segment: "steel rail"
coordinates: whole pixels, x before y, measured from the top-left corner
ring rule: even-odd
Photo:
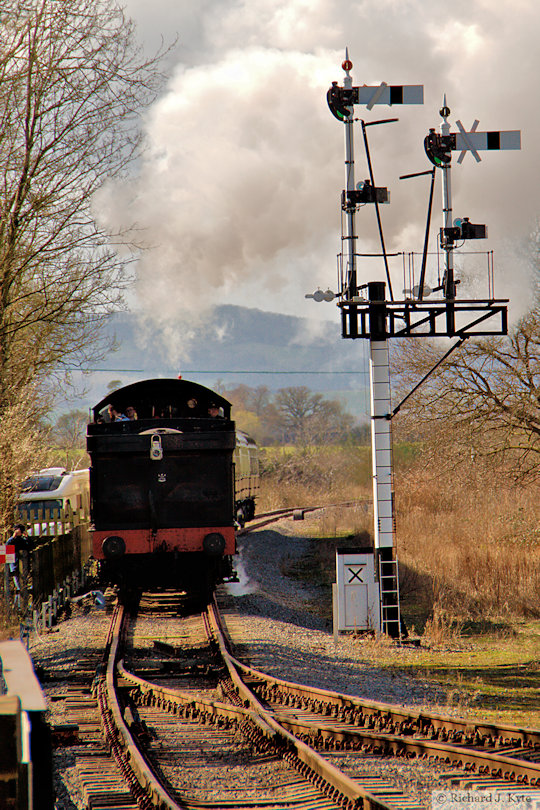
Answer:
[[[319,722],[294,718],[273,710],[264,710],[266,719],[270,718],[310,746],[327,750],[336,748],[336,741],[348,750],[368,749],[379,755],[383,754],[428,756],[482,775],[482,768],[487,770],[491,777],[501,776],[509,781],[523,782],[524,777],[530,785],[540,785],[540,765],[500,754],[487,752],[430,740],[422,740],[412,737],[333,725],[329,723],[322,726]],[[150,700],[166,710],[180,707],[204,723],[220,718],[227,721],[240,723],[246,718],[259,725],[261,731],[275,742],[277,736],[267,731],[275,729],[273,723],[258,723],[257,710],[234,706],[218,701],[212,701],[201,698],[194,700],[191,695],[174,688],[168,688],[153,684],[126,670],[120,661],[118,670],[124,680],[137,688],[143,702]],[[233,670],[237,666],[250,675],[256,671],[246,667],[230,656],[233,669],[231,676],[235,686],[244,700],[254,707],[261,704],[253,702],[251,692]]]
[[[140,807],[144,810],[151,808],[159,808],[159,810],[185,810],[185,806],[179,804],[165,791],[151,766],[142,754],[124,720],[116,693],[116,666],[121,638],[125,625],[125,611],[123,606],[116,606],[107,643],[107,661],[105,673],[98,676],[96,687],[105,735],[113,755],[132,791]]]
[[[119,644],[122,633],[122,610],[115,618],[108,642],[109,654],[105,679],[107,690],[107,708],[117,730],[107,729],[108,723],[104,723],[115,758],[119,759],[141,807],[158,807],[162,810],[177,810],[181,807],[164,790],[157,780],[152,768],[140,752],[125,722],[115,694],[116,677],[133,687],[135,699],[208,723],[229,727],[236,723],[261,750],[274,750],[327,795],[350,808],[367,808],[386,810],[389,806],[348,777],[315,750],[360,749],[377,754],[393,753],[398,756],[415,756],[436,759],[480,776],[497,777],[523,785],[540,786],[540,765],[504,755],[426,740],[358,728],[358,720],[399,726],[403,732],[413,724],[424,729],[432,727],[434,721],[478,738],[481,732],[502,732],[521,735],[521,743],[537,746],[539,732],[489,724],[472,724],[445,716],[405,711],[402,707],[368,701],[275,678],[243,664],[228,652],[230,641],[225,639],[227,633],[216,604],[209,608],[209,625],[229,674],[233,690],[242,706],[193,697],[190,693],[149,683],[125,669],[122,661],[117,661]],[[303,720],[264,707],[251,689],[265,688],[265,700],[278,690],[284,691],[296,701],[313,710],[315,705],[327,715],[332,714],[355,727]],[[243,680],[246,676],[260,683],[250,689]]]
[[[101,672],[96,682],[96,688],[102,713],[102,723],[110,749],[140,808],[147,810],[154,808],[161,810],[185,810],[187,804],[176,801],[163,787],[152,766],[141,752],[122,714],[116,691],[118,676],[124,681],[133,685],[143,700],[149,698],[156,704],[160,704],[170,711],[173,707],[182,707],[184,715],[193,717],[203,723],[214,722],[221,726],[235,723],[248,738],[263,752],[274,751],[278,748],[283,756],[283,742],[260,714],[248,708],[229,705],[221,702],[202,699],[193,700],[193,696],[178,690],[162,689],[127,671],[119,657],[120,642],[125,630],[125,609],[117,606],[107,641],[107,660],[105,672]],[[374,810],[388,810],[386,805],[379,803]],[[283,757],[287,760],[287,751]]]
[[[368,748],[382,754],[392,753],[397,756],[414,754],[420,757],[431,757],[456,767],[464,768],[468,772],[489,774],[493,778],[502,778],[508,781],[531,785],[535,787],[540,786],[540,764],[534,763],[500,754],[428,740],[422,740],[411,737],[327,725],[323,726],[319,723],[291,718],[275,712],[274,716],[278,722],[293,733],[308,741],[317,748],[325,748],[325,741],[333,743],[337,741],[352,748]]]
[[[337,768],[308,745],[290,732],[274,718],[273,713],[264,707],[240,677],[233,659],[227,648],[222,630],[222,624],[216,603],[209,605],[210,620],[223,659],[235,688],[242,699],[265,719],[266,723],[281,737],[283,743],[289,750],[285,758],[304,775],[324,790],[324,783],[331,788],[332,798],[341,803],[348,802],[347,807],[369,810],[382,810],[389,807]]]
[[[273,688],[279,689],[296,699],[300,707],[304,706],[319,714],[329,714],[332,710],[339,719],[348,720],[356,725],[363,721],[385,726],[398,727],[402,732],[430,734],[432,729],[443,733],[456,732],[462,733],[466,738],[482,741],[491,747],[520,743],[534,750],[540,750],[540,730],[517,727],[505,724],[497,724],[458,719],[444,714],[411,711],[399,705],[376,702],[323,689],[295,683],[264,673],[245,664],[233,657],[233,662],[236,667],[250,677],[260,681],[261,685],[266,686],[265,699],[272,698],[268,691]]]
[[[391,806],[374,796],[343,773],[303,741],[299,739],[276,721],[272,713],[264,708],[238,675],[222,634],[221,625],[217,612],[210,608],[209,628],[218,645],[235,690],[242,705],[233,705],[198,697],[194,699],[193,695],[176,688],[164,687],[149,682],[126,669],[122,660],[117,662],[116,669],[123,686],[127,684],[133,687],[132,697],[135,701],[159,706],[163,710],[192,717],[202,723],[238,724],[243,732],[262,750],[272,750],[283,758],[305,778],[333,800],[353,810],[391,810]]]
[[[162,686],[148,681],[126,669],[122,660],[117,663],[117,670],[124,683],[132,686],[134,690],[131,695],[135,701],[159,706],[165,710],[197,718],[203,723],[222,720],[226,722],[241,724],[247,720],[253,722],[261,732],[273,740],[276,736],[273,730],[268,727],[255,712],[243,706],[236,706],[220,701],[215,701],[200,697],[194,698],[191,693],[184,692],[180,689]]]
[[[288,507],[261,513],[257,515],[257,519],[283,515],[284,514],[293,513],[296,511],[303,511],[305,512],[328,508],[351,507],[361,504],[370,503],[369,499],[359,500],[343,502],[335,504],[330,504],[311,507],[301,507],[303,506]]]
[[[276,522],[282,519],[293,516],[295,512],[302,512],[304,513],[327,507],[307,507],[299,508],[295,507],[287,510],[279,510],[276,514],[270,513],[258,516],[257,522],[252,522],[250,526],[239,529],[236,533],[237,537],[251,533],[250,532]]]
[[[368,499],[360,500],[344,502],[336,504],[331,504],[316,506],[302,507],[298,506],[294,507],[284,508],[260,514],[252,521],[249,521],[250,525],[242,528],[237,531],[237,536],[241,536],[285,518],[294,516],[297,513],[306,513],[324,509],[344,507],[344,508],[371,503]]]
[[[409,736],[405,731],[412,721],[430,723],[434,720],[468,728],[471,735],[483,726],[469,725],[464,721],[456,721],[443,715],[430,716],[424,713],[410,713],[397,706],[366,701],[340,694],[289,682],[269,676],[245,665],[229,654],[231,665],[245,675],[286,688],[294,695],[313,701],[324,699],[327,707],[337,708],[336,714],[368,709],[383,723],[392,718],[395,724],[400,717],[401,734],[392,734],[386,731],[366,731],[356,726],[350,728],[328,724],[324,726],[317,722],[292,718],[275,710],[270,713],[279,724],[319,748],[337,740],[346,747],[378,749],[380,753],[393,753],[397,755],[412,754],[423,757],[430,756],[474,772],[478,768],[478,773],[487,772],[493,777],[500,776],[506,780],[540,787],[540,764],[516,757],[507,756],[503,753],[493,753],[473,748]],[[534,738],[536,751],[540,732],[505,726],[506,730],[528,739]],[[267,692],[265,699],[272,698]]]

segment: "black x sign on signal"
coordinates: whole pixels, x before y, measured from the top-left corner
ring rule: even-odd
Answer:
[[[364,565],[359,565],[354,568],[348,567],[348,570],[351,575],[348,584],[350,584],[356,579],[360,583],[364,584],[362,579],[360,575],[363,570],[366,566]]]

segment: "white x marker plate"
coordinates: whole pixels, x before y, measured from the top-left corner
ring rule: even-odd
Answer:
[[[455,135],[455,146],[452,148],[458,151],[470,151],[474,154],[478,150],[517,150],[521,149],[521,132],[518,130],[513,131],[467,132],[463,129]],[[458,127],[462,128],[461,122],[457,122]],[[475,156],[479,160],[479,156]]]

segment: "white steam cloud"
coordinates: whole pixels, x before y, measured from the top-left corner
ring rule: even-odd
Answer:
[[[318,286],[335,288],[335,255],[340,251],[339,198],[344,179],[343,128],[329,113],[324,96],[333,79],[342,82],[341,62],[348,44],[355,84],[425,84],[425,106],[356,110],[368,120],[398,116],[399,123],[369,129],[376,183],[390,188],[391,204],[382,211],[388,250],[421,250],[428,190],[426,178],[399,182],[399,174],[430,169],[421,144],[430,126],[440,126],[439,107],[446,92],[453,124],[459,117],[467,128],[479,117],[481,130],[522,129],[522,152],[487,154],[478,166],[470,156],[453,172],[454,212],[489,225],[490,243],[526,238],[540,209],[537,181],[539,116],[535,85],[540,61],[536,40],[540,19],[540,6],[526,0],[509,5],[504,0],[426,4],[420,0],[310,0],[230,2],[206,0],[198,5],[128,0],[127,7],[151,43],[160,32],[178,31],[177,59],[165,92],[148,113],[145,124],[149,147],[136,177],[123,185],[108,189],[99,202],[106,220],[113,228],[137,223],[149,248],[137,264],[137,304],[149,317],[169,322],[225,302],[314,316],[317,306],[303,298]],[[513,264],[507,253],[502,266],[503,293],[523,292],[528,282],[523,263]],[[359,218],[359,230],[366,252],[377,248],[374,213],[366,209]],[[360,137],[357,137],[357,180],[368,176]],[[383,278],[384,268],[369,262],[364,280]],[[440,188],[435,199],[432,248],[440,222]],[[335,316],[327,304],[318,310],[327,319]],[[399,294],[403,285],[398,268],[394,281]]]

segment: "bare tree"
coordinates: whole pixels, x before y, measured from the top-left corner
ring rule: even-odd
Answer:
[[[20,484],[28,472],[45,466],[49,458],[49,454],[45,432],[42,426],[42,412],[36,410],[36,392],[29,388],[19,391],[18,402],[4,408],[0,425],[0,542],[5,541],[10,529],[13,525]]]
[[[271,397],[272,397],[270,389],[264,385],[260,385],[255,388],[251,388],[247,402],[249,409],[255,412],[259,417],[263,416],[265,411],[271,403]]]
[[[85,450],[85,440],[86,428],[88,421],[88,414],[81,410],[74,409],[59,416],[51,432],[51,439],[58,450],[62,453],[64,460],[61,464],[67,468],[72,468],[81,462],[80,453],[75,452]]]
[[[110,177],[121,178],[140,151],[139,114],[154,99],[161,82],[156,59],[145,59],[135,43],[133,27],[114,0],[11,0],[1,4],[0,20],[0,528],[11,523],[14,494],[21,477],[36,466],[36,447],[26,452],[36,434],[36,413],[44,404],[43,385],[51,371],[78,365],[102,355],[106,347],[100,330],[107,316],[122,304],[122,293],[129,280],[127,234],[114,237],[123,243],[123,253],[118,255],[110,235],[95,221],[95,194]]]
[[[513,474],[518,477],[540,474],[540,310],[534,309],[516,325],[507,338],[491,338],[470,340],[452,354],[407,403],[405,421],[409,429],[416,429],[425,437],[431,434],[435,440],[433,446],[441,446],[441,434],[445,437],[446,447],[452,449],[452,458],[457,461],[462,455],[505,458],[510,462]],[[404,382],[409,386],[431,368],[443,352],[431,342],[414,340],[402,345],[398,360]]]
[[[305,386],[281,388],[275,398],[275,402],[283,435],[283,440],[305,443],[330,443],[343,438],[352,427],[353,419],[351,415],[345,412],[338,401],[325,399],[322,394],[312,392]]]
[[[32,380],[42,378],[53,368],[81,363],[104,352],[99,333],[105,317],[120,304],[127,281],[128,251],[119,257],[108,234],[97,224],[93,208],[95,195],[106,179],[122,176],[141,148],[138,117],[142,108],[154,99],[160,80],[155,59],[145,60],[134,42],[133,27],[113,0],[12,0],[1,5],[0,28],[0,410],[14,401],[15,392]]]

